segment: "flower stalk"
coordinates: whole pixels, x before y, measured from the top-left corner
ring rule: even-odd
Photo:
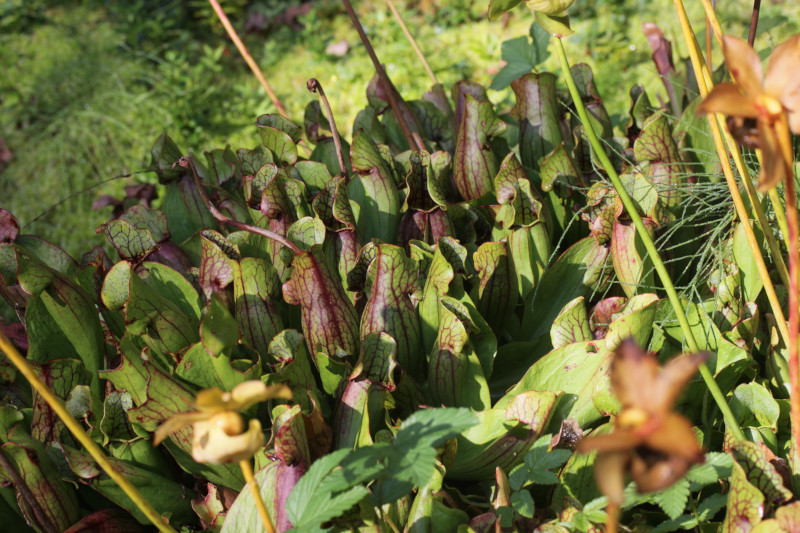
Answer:
[[[41,380],[33,369],[4,334],[0,331],[0,349],[50,407],[108,476],[121,488],[130,499],[158,530],[164,533],[177,533],[144,498],[130,481],[113,467],[106,457],[102,450],[85,431],[80,424],[69,412],[61,399],[53,393],[47,385]]]
[[[678,294],[657,249],[632,200],[625,189],[594,130],[575,83],[561,38],[556,36],[556,49],[569,91],[590,143],[602,167],[606,172],[632,221],[661,280],[679,323],[690,351],[697,352],[699,348],[693,334]],[[736,439],[745,440],[745,436],[726,401],[725,397],[705,364],[701,364],[699,368],[702,377],[724,418],[726,424]]]
[[[253,470],[249,459],[244,459],[239,462],[239,465],[242,471],[247,484],[254,498],[256,507],[262,522],[267,533],[275,533],[269,513],[261,496],[258,484],[254,476]]]

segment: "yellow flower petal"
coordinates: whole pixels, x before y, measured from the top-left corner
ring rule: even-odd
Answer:
[[[248,431],[233,435],[226,432],[226,425],[218,423],[219,414],[209,420],[200,422],[194,425],[194,430],[192,456],[198,463],[218,464],[236,462],[250,458],[265,445],[265,441],[260,422],[254,419],[250,421]]]
[[[292,399],[291,389],[285,385],[278,385],[268,386],[259,380],[249,380],[238,385],[230,392],[230,408],[238,410],[243,410],[256,403],[278,398],[287,399]]]
[[[209,419],[212,415],[204,412],[189,412],[174,415],[161,424],[154,433],[153,444],[155,447],[159,444],[169,435],[185,427],[196,423],[200,421]]]
[[[764,92],[763,87],[763,78],[761,61],[758,56],[749,44],[745,41],[737,37],[726,35],[723,38],[723,49],[726,65],[731,73],[736,83],[741,86],[747,96],[754,97]]]

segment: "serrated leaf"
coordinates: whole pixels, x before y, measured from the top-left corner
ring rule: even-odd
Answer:
[[[524,458],[524,464],[514,470],[509,476],[510,487],[516,491],[530,483],[545,485],[551,485],[559,482],[558,476],[549,470],[560,467],[568,461],[572,454],[570,450],[562,449],[556,449],[548,451],[550,435],[539,438]]]
[[[517,513],[528,518],[533,518],[535,510],[535,505],[532,497],[529,491],[525,490],[512,492],[510,499],[513,507]]]
[[[659,491],[655,494],[655,501],[668,516],[673,520],[679,517],[683,512],[686,506],[690,493],[690,482],[683,477],[666,489]]]
[[[710,452],[706,454],[705,462],[694,466],[687,472],[686,477],[690,482],[698,484],[702,486],[714,483],[729,476],[731,471],[733,460],[730,454],[719,452]]]

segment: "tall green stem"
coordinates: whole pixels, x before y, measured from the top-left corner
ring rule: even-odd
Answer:
[[[625,189],[592,126],[573,77],[561,38],[555,37],[556,48],[567,85],[580,119],[585,129],[589,141],[601,165],[608,176],[633,223],[660,278],[681,327],[686,343],[691,351],[700,351],[686,316],[682,303],[656,247],[633,202]],[[704,381],[722,414],[727,425],[738,440],[745,440],[745,436],[738,424],[723,394],[706,365],[702,364],[699,370]]]

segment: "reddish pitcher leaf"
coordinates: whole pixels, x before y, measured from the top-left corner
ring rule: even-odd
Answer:
[[[686,183],[687,176],[679,150],[673,138],[669,122],[663,111],[659,111],[646,119],[642,127],[642,131],[634,144],[634,154],[639,163],[649,162],[643,171],[650,181],[659,186],[659,196],[667,207],[677,206],[685,192],[683,187]]]
[[[280,281],[275,270],[270,263],[262,259],[251,257],[247,257],[238,262],[232,261],[235,316],[243,335],[243,340],[263,356],[267,354],[269,345],[275,335],[283,329],[283,322],[275,304],[276,299],[280,298]]]
[[[722,533],[748,533],[762,520],[764,513],[764,497],[758,489],[749,482],[744,470],[738,463],[734,463],[730,482],[731,482],[727,505],[727,512],[721,528]]]
[[[776,507],[792,498],[792,494],[783,484],[783,479],[772,464],[768,460],[765,452],[758,444],[747,441],[736,441],[731,446],[731,453],[745,475],[748,482],[755,486],[759,493],[763,494],[763,501]]]
[[[309,251],[298,254],[294,259],[291,279],[283,285],[283,295],[288,303],[301,306],[301,311],[304,336],[312,353],[322,352],[329,356],[344,357],[357,354],[358,344],[358,318],[355,308],[346,295],[338,277],[327,263],[322,248],[317,245]]]
[[[258,117],[256,124],[262,137],[264,147],[270,150],[282,161],[289,164],[294,164],[297,160],[297,148],[296,144],[300,139],[302,135],[302,128],[289,120],[277,114],[266,114]]]
[[[488,242],[481,245],[473,255],[473,260],[480,279],[477,289],[477,307],[481,314],[486,318],[496,335],[500,335],[505,329],[508,324],[508,320],[514,312],[519,296],[517,285],[516,273],[507,242]]]
[[[546,156],[554,150],[563,140],[560,124],[560,108],[556,95],[556,77],[552,73],[546,72],[538,74],[527,74],[514,81],[511,85],[516,97],[515,118],[520,121],[520,156],[522,164],[526,167],[538,169]]]

